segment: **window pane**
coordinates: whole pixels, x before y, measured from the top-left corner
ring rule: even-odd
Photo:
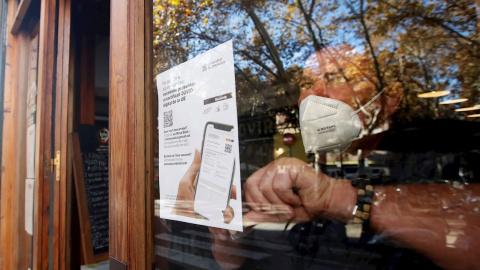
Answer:
[[[234,233],[184,221],[165,219],[156,212],[155,226],[156,267],[160,269],[211,269],[220,268],[271,269],[405,268],[411,266],[436,268],[478,267],[475,251],[480,223],[479,182],[480,141],[479,104],[480,63],[478,9],[474,1],[416,1],[404,0],[352,1],[278,0],[273,1],[153,0],[154,77],[231,40],[233,45],[236,103],[238,118],[239,162],[241,187],[236,187],[243,205],[243,213],[233,212],[236,217],[243,215],[244,233]],[[172,197],[172,203],[161,201],[158,181],[181,181],[163,177],[162,164],[156,159],[158,174],[156,194],[156,207],[176,208],[183,186]],[[194,161],[194,147],[189,158],[171,170],[187,171]],[[162,111],[157,99],[154,115]],[[365,229],[359,240],[361,229],[353,233],[358,224]],[[167,130],[162,122],[158,127],[161,134]]]

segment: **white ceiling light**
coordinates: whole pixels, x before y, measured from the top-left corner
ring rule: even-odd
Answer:
[[[469,107],[461,108],[454,110],[458,112],[471,111],[476,110],[480,110],[480,105],[476,105],[472,107]]]
[[[439,103],[440,104],[454,104],[464,102],[468,100],[467,98],[460,98],[456,99],[446,100]]]
[[[449,92],[451,91],[430,91],[432,92],[420,93],[422,94],[417,94],[417,97],[422,98],[432,98],[445,96],[451,93]]]

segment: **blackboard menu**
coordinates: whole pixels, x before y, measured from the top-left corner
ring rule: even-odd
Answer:
[[[83,167],[86,194],[93,248],[94,256],[109,251],[109,197],[108,152],[109,148],[108,143],[108,131],[106,128],[92,125],[79,125],[77,131],[78,131]]]

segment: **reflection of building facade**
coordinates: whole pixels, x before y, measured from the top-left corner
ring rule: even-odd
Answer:
[[[246,180],[245,175],[249,175],[271,161],[273,156],[273,136],[276,132],[274,119],[268,115],[264,115],[253,118],[246,116],[239,116],[239,130],[240,148],[241,170],[242,180]]]

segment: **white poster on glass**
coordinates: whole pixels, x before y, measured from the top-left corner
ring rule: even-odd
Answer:
[[[160,198],[160,217],[168,219],[239,231],[243,228],[242,223],[238,132],[233,51],[232,41],[228,41],[188,61],[158,75],[157,80],[159,114],[158,118],[159,130],[159,164]]]
[[[34,199],[33,201],[34,193],[34,179],[26,179],[25,186],[25,230],[28,234],[33,235],[33,205]]]
[[[27,178],[31,178],[31,179],[35,178],[35,132],[36,124],[33,124],[28,127],[27,132],[27,140],[26,161],[26,168]]]

